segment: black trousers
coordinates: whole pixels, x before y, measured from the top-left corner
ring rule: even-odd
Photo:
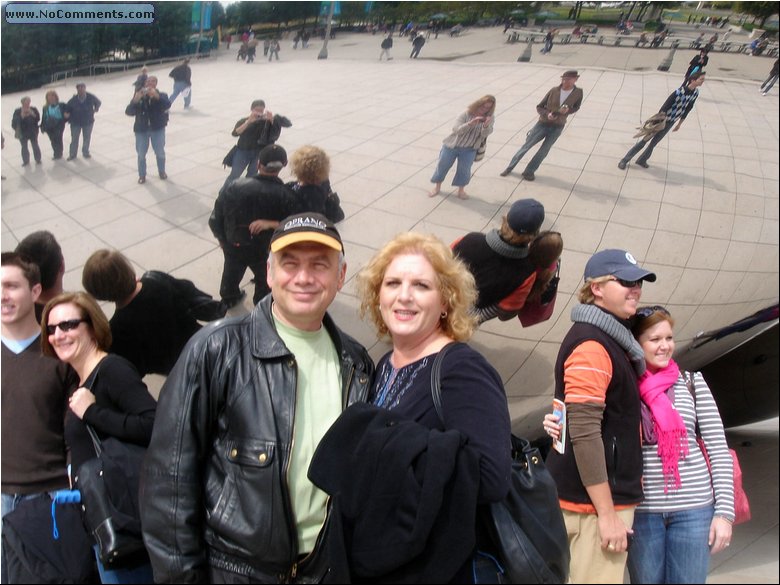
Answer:
[[[253,303],[257,304],[270,290],[266,281],[266,264],[268,256],[268,241],[272,232],[268,231],[268,236],[262,240],[265,245],[256,245],[236,247],[227,244],[222,248],[224,259],[223,272],[220,287],[220,295],[223,301],[228,302],[240,299],[241,293],[239,286],[248,267],[253,273],[254,290]]]

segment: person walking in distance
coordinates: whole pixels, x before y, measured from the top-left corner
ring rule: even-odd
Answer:
[[[561,84],[549,90],[540,103],[536,107],[539,118],[535,126],[528,132],[526,142],[513,157],[508,165],[499,175],[504,176],[509,175],[525,154],[536,144],[543,141],[542,145],[523,171],[522,176],[527,181],[535,181],[535,173],[538,168],[562,133],[569,115],[577,112],[580,108],[583,97],[582,89],[575,85],[580,76],[576,70],[567,70],[561,77]]]
[[[670,94],[658,112],[666,114],[666,123],[665,127],[650,137],[646,137],[635,144],[618,163],[618,168],[624,170],[635,155],[644,149],[641,155],[636,160],[637,165],[644,168],[649,168],[648,161],[652,154],[655,147],[666,135],[670,131],[677,132],[688,115],[692,110],[699,93],[699,89],[705,80],[705,72],[698,72],[690,75],[686,83]]]
[[[173,92],[170,97],[171,107],[180,93],[184,97],[184,109],[189,109],[192,97],[191,69],[189,65],[190,60],[186,57],[181,64],[170,71],[169,77],[173,78],[174,82]]]

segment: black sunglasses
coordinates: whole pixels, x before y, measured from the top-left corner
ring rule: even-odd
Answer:
[[[615,277],[613,277],[609,280],[615,281],[625,288],[632,288],[637,287],[642,288],[643,283],[643,279],[632,281],[626,280]]]
[[[85,318],[81,318],[79,319],[74,319],[62,321],[59,323],[54,324],[50,324],[46,326],[46,330],[49,335],[54,335],[57,327],[59,327],[61,331],[65,332],[73,330],[77,328],[81,322],[89,322],[89,320]]]
[[[636,317],[641,318],[645,318],[649,317],[655,313],[660,312],[665,315],[670,316],[669,311],[662,306],[656,305],[654,306],[643,307],[636,311]]]

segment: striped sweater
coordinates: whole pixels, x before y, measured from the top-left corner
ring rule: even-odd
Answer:
[[[468,122],[474,117],[466,111],[457,118],[453,127],[453,132],[443,142],[444,146],[452,149],[457,148],[470,148],[477,149],[481,143],[483,139],[492,133],[494,124],[495,117],[491,117],[490,123],[486,126],[482,124],[469,125]]]
[[[687,430],[689,455],[678,463],[682,486],[677,490],[670,489],[668,493],[664,493],[664,480],[661,461],[657,453],[657,445],[643,445],[644,501],[637,509],[637,513],[663,513],[707,506],[715,502],[715,514],[734,521],[733,466],[717,406],[701,373],[694,373],[695,404],[686,384],[686,373],[682,372],[674,386],[674,408],[680,413]],[[696,418],[712,464],[712,473],[710,477],[704,457],[696,441]]]

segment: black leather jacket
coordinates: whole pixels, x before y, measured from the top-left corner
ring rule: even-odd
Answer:
[[[297,539],[286,477],[292,441],[297,371],[296,361],[277,334],[270,313],[272,299],[270,294],[248,316],[218,321],[198,332],[191,340],[162,388],[152,439],[145,462],[140,499],[144,538],[158,583],[208,582],[210,571],[238,573],[259,582],[287,581],[296,573],[298,556]],[[323,322],[340,355],[344,407],[367,398],[374,366],[366,350],[353,339],[340,331],[327,314]]]

